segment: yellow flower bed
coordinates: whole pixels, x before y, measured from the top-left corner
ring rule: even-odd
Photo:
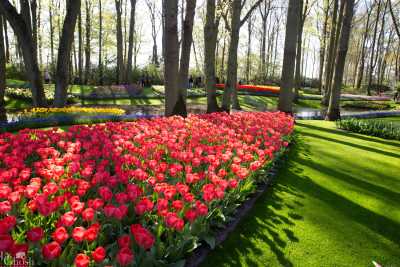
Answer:
[[[118,115],[124,115],[125,113],[126,112],[122,109],[114,108],[99,108],[81,107],[77,107],[71,106],[73,107],[53,108],[33,108],[28,110],[24,110],[24,114],[31,113],[104,113]]]

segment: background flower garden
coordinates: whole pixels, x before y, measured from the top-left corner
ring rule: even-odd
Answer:
[[[68,264],[79,266],[100,265],[155,265],[160,266],[180,262],[202,242],[212,242],[212,233],[215,227],[226,222],[225,218],[252,192],[262,177],[259,171],[269,167],[277,155],[285,150],[291,138],[294,124],[293,118],[282,113],[251,113],[192,115],[185,119],[180,117],[161,118],[131,122],[109,123],[90,126],[71,126],[68,131],[50,130],[23,130],[16,134],[6,133],[0,135],[0,241],[0,250],[11,256],[23,251],[37,264],[58,266]]]

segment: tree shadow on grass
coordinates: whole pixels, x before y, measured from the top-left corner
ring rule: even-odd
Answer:
[[[318,200],[324,203],[332,210],[348,218],[349,223],[346,227],[348,232],[359,231],[359,225],[384,238],[391,241],[395,244],[400,244],[400,226],[399,222],[370,210],[335,192],[317,183],[305,174],[304,169],[317,169],[321,174],[331,179],[337,179],[342,182],[346,182],[363,191],[380,197],[384,200],[393,203],[400,198],[398,193],[368,181],[361,180],[337,170],[337,166],[327,167],[316,163],[310,155],[310,150],[302,138],[298,138],[295,145],[289,153],[289,160],[280,171],[275,183],[257,202],[246,218],[241,222],[235,232],[209,256],[203,266],[240,266],[244,264],[249,266],[276,265],[274,261],[283,266],[295,266],[302,262],[292,262],[287,250],[288,243],[303,242],[292,230],[298,221],[303,219],[301,208],[307,203],[304,198]],[[331,222],[320,221],[327,217],[323,216],[315,219],[323,225],[331,225]],[[357,145],[357,148],[367,151],[372,150],[368,147]],[[383,150],[373,149],[372,152],[385,154]],[[334,132],[339,138],[343,132]],[[337,142],[335,138],[330,138],[330,142]],[[348,142],[341,142],[345,145],[354,145]],[[393,252],[400,247],[394,246]],[[273,252],[275,259],[269,256]],[[378,144],[380,140],[372,140]],[[390,152],[389,156],[397,156]],[[335,228],[329,230],[335,232]],[[305,135],[310,133],[301,133]],[[308,248],[312,250],[317,248]]]
[[[291,228],[295,227],[296,221],[303,220],[303,217],[295,211],[305,205],[301,203],[304,198],[304,194],[299,191],[296,184],[291,178],[287,179],[280,178],[292,175],[296,175],[293,171],[302,172],[302,169],[293,166],[291,162],[287,161],[281,169],[282,172],[269,188],[256,203],[253,208],[238,226],[234,233],[231,234],[225,242],[210,254],[203,266],[219,266],[223,264],[227,266],[242,266],[244,257],[244,262],[249,266],[259,266],[263,264],[258,257],[262,257],[265,251],[272,251],[280,265],[290,267],[294,265],[287,256],[284,251],[289,243],[296,243],[300,241]],[[293,147],[290,153],[290,158],[296,157],[299,151],[297,147]],[[267,250],[263,247],[268,246]]]
[[[321,131],[326,133],[335,134],[348,137],[355,138],[366,141],[370,142],[374,142],[376,143],[379,139],[379,143],[391,146],[400,147],[400,142],[395,142],[382,139],[375,137],[370,137],[366,135],[358,134],[353,133],[339,129],[325,128],[313,125],[301,123],[302,122],[297,121],[296,125],[309,129]]]
[[[295,188],[304,195],[320,200],[331,206],[336,210],[353,221],[368,228],[373,232],[380,235],[396,244],[400,245],[400,223],[389,218],[376,213],[340,195],[333,191],[314,182],[311,178],[300,173],[296,173],[295,177],[290,178],[299,181]],[[302,166],[316,170],[329,178],[341,181],[349,184],[361,191],[375,196],[375,197],[393,205],[398,205],[400,197],[400,193],[374,183],[373,181],[360,180],[355,177],[342,171],[335,166],[330,167],[315,163],[311,158],[299,157],[293,158],[293,160]],[[329,138],[332,142],[336,142],[345,145],[353,146],[363,150],[398,158],[400,155],[351,143],[337,140],[338,139]],[[325,138],[316,134],[302,133],[302,135],[320,138]],[[332,130],[340,137],[344,132],[338,131]],[[371,140],[378,145],[381,140]],[[385,179],[384,174],[380,174],[380,178]],[[353,138],[360,138],[356,134]],[[314,128],[320,127],[310,126]]]
[[[305,136],[322,139],[326,141],[327,141],[340,144],[349,146],[362,150],[372,152],[379,154],[381,154],[392,157],[398,159],[400,159],[400,153],[394,153],[382,150],[377,149],[375,148],[357,144],[345,141],[338,139],[328,137],[322,134],[321,135],[307,132],[308,133],[302,133],[303,136]],[[377,140],[375,140],[375,143],[377,143]]]

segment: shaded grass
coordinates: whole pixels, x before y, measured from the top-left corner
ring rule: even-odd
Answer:
[[[203,266],[372,266],[373,259],[385,266],[400,266],[400,178],[398,174],[400,169],[400,142],[392,141],[350,133],[335,129],[333,123],[326,122],[306,121],[298,124],[296,129],[299,134],[298,142],[291,150],[289,160],[279,173],[274,185],[263,196],[233,234],[209,256]]]

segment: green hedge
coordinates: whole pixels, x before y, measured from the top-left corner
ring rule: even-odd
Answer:
[[[389,139],[400,140],[400,127],[392,122],[385,121],[379,120],[352,119],[347,119],[345,120],[337,121],[336,123],[338,128],[349,131],[357,133]]]
[[[387,110],[392,108],[392,107],[390,102],[386,102],[368,101],[349,101],[342,104],[343,109],[344,108],[347,108],[352,109],[350,108],[358,109],[377,110]]]

